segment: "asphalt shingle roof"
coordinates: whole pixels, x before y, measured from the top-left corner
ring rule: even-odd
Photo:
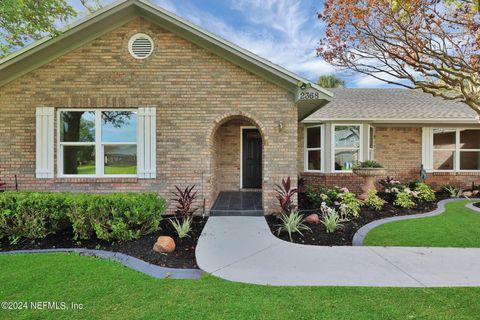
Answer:
[[[440,97],[434,97],[431,95],[417,90],[401,89],[358,89],[339,88],[335,89],[328,89],[335,94],[332,101],[305,119],[307,122],[329,120],[385,120],[433,120],[440,119],[444,120],[449,119],[456,121],[466,120],[473,121],[478,119],[477,114],[468,106],[462,102],[446,100]]]

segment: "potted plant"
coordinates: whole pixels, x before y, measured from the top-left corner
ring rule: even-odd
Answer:
[[[364,183],[361,187],[362,194],[359,195],[359,199],[364,200],[367,198],[369,190],[375,190],[375,179],[376,177],[385,175],[385,170],[382,165],[377,162],[373,160],[369,160],[357,163],[353,168],[353,173],[360,177],[364,177]]]

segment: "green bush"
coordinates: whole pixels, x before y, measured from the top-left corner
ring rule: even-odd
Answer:
[[[396,194],[396,199],[394,203],[395,205],[400,207],[403,208],[411,208],[415,206],[415,202],[413,200],[413,195],[408,193],[405,191],[401,191]]]
[[[20,238],[35,240],[41,239],[71,225],[75,239],[82,240],[90,239],[95,236],[99,239],[110,241],[119,241],[136,239],[143,235],[148,234],[159,229],[163,214],[166,208],[166,201],[154,193],[115,193],[98,195],[42,192],[5,192],[0,195],[0,239],[7,236],[14,245]]]
[[[427,184],[423,183],[418,183],[415,189],[415,191],[417,194],[417,198],[422,201],[432,202],[433,201],[436,199],[435,193]]]
[[[340,209],[342,213],[342,214],[345,218],[349,218],[351,217],[356,218],[359,216],[361,208],[361,203],[352,192],[344,192],[339,195],[340,199]]]
[[[34,240],[41,239],[48,235],[58,231],[68,223],[65,214],[67,208],[65,204],[65,194],[57,193],[23,192],[4,192],[0,194],[0,239],[7,237],[12,244],[15,244],[22,238]]]
[[[365,200],[365,204],[369,207],[377,211],[380,211],[383,207],[386,202],[385,200],[381,199],[378,195],[376,190],[372,189],[367,192],[367,197]]]

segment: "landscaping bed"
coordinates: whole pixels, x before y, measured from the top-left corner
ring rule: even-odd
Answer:
[[[0,251],[19,250],[45,249],[66,248],[83,248],[104,250],[123,253],[137,258],[149,263],[164,267],[179,268],[198,268],[195,256],[195,248],[199,237],[208,218],[194,217],[190,234],[190,237],[179,239],[168,218],[163,220],[160,225],[161,229],[151,234],[143,236],[136,240],[125,241],[113,243],[98,239],[85,240],[80,242],[74,240],[72,230],[67,229],[53,235],[49,235],[43,239],[33,242],[29,240],[25,239],[16,245],[12,245],[4,239],[0,241]],[[153,245],[159,236],[169,236],[173,238],[177,247],[174,252],[168,254],[158,253],[152,250]]]
[[[196,194],[190,186],[183,191],[177,188],[176,198],[171,200],[177,203],[176,217],[164,217],[168,202],[154,193],[121,193],[99,194],[19,191],[0,193],[0,251],[14,250],[72,248],[97,249],[123,253],[162,267],[183,268],[197,268],[195,257],[196,244],[206,222],[206,218],[192,216],[196,209],[192,207]]]
[[[480,202],[475,202],[477,203],[473,203],[474,206],[480,208]]]
[[[363,226],[373,221],[394,216],[400,216],[431,212],[437,208],[437,202],[448,197],[442,193],[437,193],[437,201],[420,203],[415,207],[410,209],[400,208],[388,203],[386,203],[381,211],[377,211],[365,206],[361,208],[360,216],[357,219],[348,221],[343,224],[343,227],[332,233],[326,233],[325,228],[323,224],[307,224],[311,231],[303,231],[303,236],[298,233],[292,234],[292,239],[294,243],[313,245],[334,246],[351,246],[354,234]],[[278,234],[279,219],[274,215],[265,217],[273,234],[282,240],[289,241],[289,237],[287,233],[282,233]],[[312,209],[305,200],[305,194],[299,193],[299,206],[300,212],[305,217],[314,212],[320,211]],[[302,210],[307,210],[303,214]]]

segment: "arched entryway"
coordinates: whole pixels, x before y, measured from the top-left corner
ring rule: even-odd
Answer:
[[[235,214],[242,215],[263,215],[263,201],[262,197],[264,166],[264,148],[265,142],[264,131],[261,125],[248,114],[229,114],[221,118],[213,125],[209,135],[210,157],[209,202],[206,207],[214,210],[210,214],[219,215]]]

